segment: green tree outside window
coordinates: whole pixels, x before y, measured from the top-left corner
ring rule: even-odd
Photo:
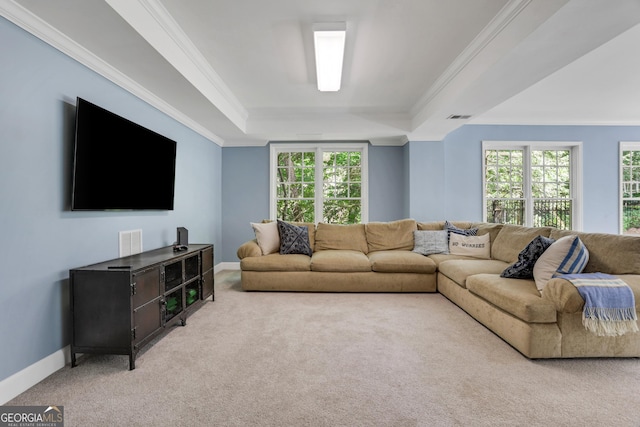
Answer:
[[[363,155],[363,151],[319,150],[310,151],[277,151],[275,186],[276,214],[278,219],[294,222],[321,222],[337,224],[349,224],[362,222],[363,204]]]

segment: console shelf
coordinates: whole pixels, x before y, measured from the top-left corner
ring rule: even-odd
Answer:
[[[77,365],[76,355],[88,353],[116,354],[129,355],[130,370],[135,369],[135,359],[139,350],[157,336],[176,324],[186,325],[187,317],[201,306],[209,296],[214,301],[213,246],[205,244],[189,244],[187,250],[175,252],[171,246],[70,270],[72,324],[71,343],[71,356],[72,368]]]

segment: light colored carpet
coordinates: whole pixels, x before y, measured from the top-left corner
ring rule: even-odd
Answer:
[[[334,294],[242,292],[237,271],[219,273],[216,277],[216,302],[208,302],[189,319],[186,327],[177,327],[140,353],[134,371],[128,371],[127,356],[89,356],[80,359],[78,368],[65,367],[6,405],[64,405],[66,426],[329,426],[640,426],[640,359],[529,360],[439,294]]]

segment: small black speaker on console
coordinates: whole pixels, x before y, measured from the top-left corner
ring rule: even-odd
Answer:
[[[180,251],[187,250],[188,248],[188,231],[186,228],[182,227],[178,227],[177,230],[177,236],[176,241],[173,248],[174,251]]]
[[[188,246],[188,231],[186,228],[182,227],[178,227],[177,230],[177,244],[181,246]]]

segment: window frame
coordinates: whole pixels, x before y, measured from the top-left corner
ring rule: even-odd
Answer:
[[[360,198],[361,202],[361,222],[364,223],[368,222],[369,214],[369,193],[368,188],[369,184],[368,175],[368,150],[369,144],[364,142],[348,142],[342,143],[336,142],[332,143],[321,142],[317,143],[270,143],[270,206],[269,211],[270,219],[275,220],[277,217],[277,164],[278,154],[282,152],[315,152],[315,181],[316,189],[314,209],[314,223],[322,222],[324,197],[323,192],[323,167],[322,155],[326,152],[343,152],[348,151],[353,152],[357,151],[361,153],[361,194]]]
[[[624,234],[624,229],[623,206],[624,198],[622,186],[623,180],[623,167],[622,160],[623,152],[628,150],[633,151],[640,151],[640,141],[619,141],[619,153],[618,157],[619,169],[619,179],[618,183],[619,201],[618,205],[619,213],[619,234]]]
[[[523,172],[527,171],[523,178],[523,189],[525,204],[525,226],[530,226],[533,222],[533,201],[531,183],[531,151],[546,150],[570,150],[571,174],[570,191],[572,202],[572,230],[581,231],[583,227],[583,207],[582,156],[582,141],[504,141],[482,140],[482,175],[481,179],[482,187],[482,214],[483,222],[487,221],[486,163],[486,150],[523,150]]]

